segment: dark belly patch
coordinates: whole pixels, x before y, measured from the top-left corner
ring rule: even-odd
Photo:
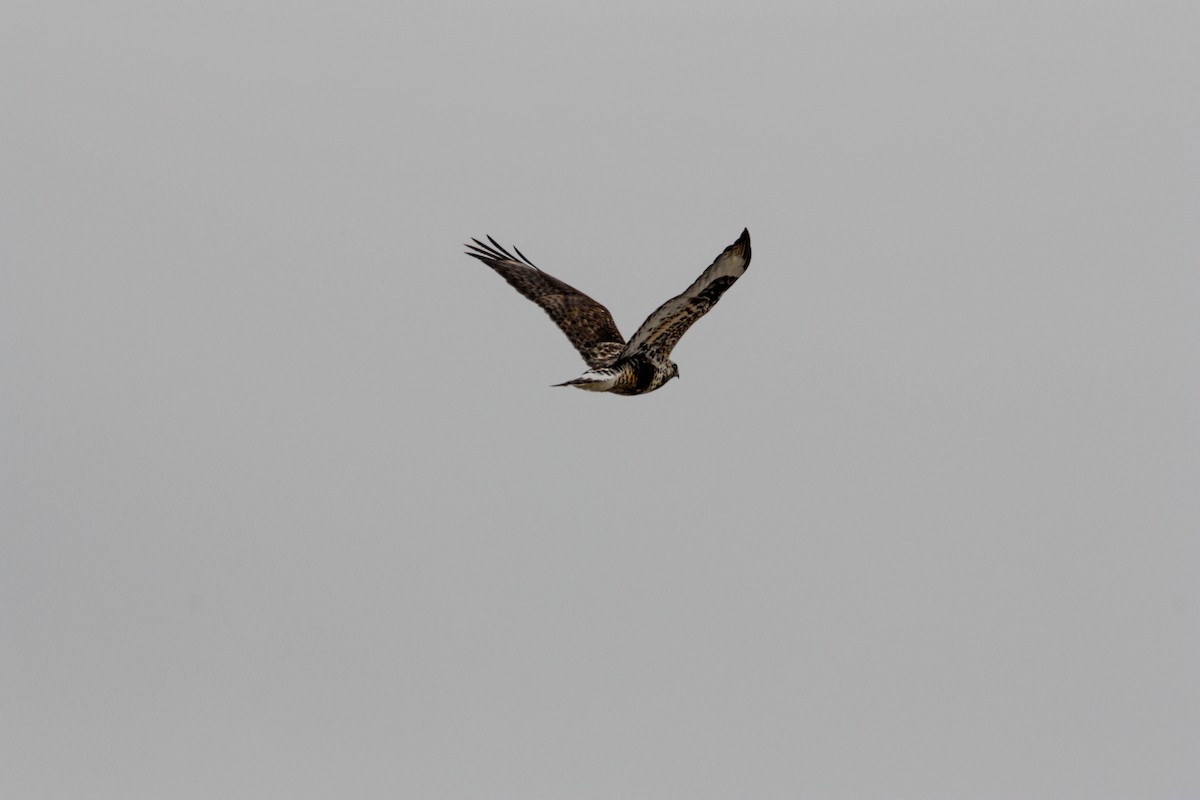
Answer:
[[[652,384],[657,372],[657,368],[647,359],[638,357],[636,365],[637,374],[635,386],[636,391],[640,393],[648,390]]]

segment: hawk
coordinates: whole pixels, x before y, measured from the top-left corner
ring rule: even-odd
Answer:
[[[668,356],[689,327],[713,307],[729,287],[746,271],[751,259],[750,233],[745,228],[740,237],[722,252],[710,266],[681,294],[665,302],[644,321],[628,342],[624,340],[607,308],[590,297],[538,268],[516,248],[513,256],[488,235],[489,245],[473,238],[467,253],[492,268],[520,293],[540,306],[563,331],[590,368],[579,377],[556,385],[621,395],[640,395],[656,390],[680,374],[678,367]]]

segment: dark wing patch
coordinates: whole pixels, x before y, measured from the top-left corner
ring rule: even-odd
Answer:
[[[744,230],[737,241],[725,249],[691,286],[678,296],[669,300],[652,313],[630,339],[622,355],[630,356],[636,353],[653,351],[658,358],[666,358],[679,340],[693,324],[716,304],[724,293],[747,270],[751,257],[749,230]]]
[[[488,235],[490,246],[472,238],[473,244],[467,244],[467,254],[488,265],[520,293],[540,306],[567,336],[590,368],[608,367],[625,348],[625,343],[608,310],[590,297],[539,269],[515,247],[516,256],[511,254]]]

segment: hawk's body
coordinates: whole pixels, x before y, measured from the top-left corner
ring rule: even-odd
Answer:
[[[670,352],[690,326],[716,304],[725,291],[747,270],[751,256],[749,231],[745,229],[737,241],[725,249],[689,288],[654,311],[626,344],[606,308],[588,296],[537,268],[517,250],[515,257],[489,237],[490,246],[477,240],[467,245],[469,253],[493,269],[522,294],[542,307],[563,331],[591,369],[578,378],[558,385],[625,395],[643,394],[657,389],[679,374],[677,365],[669,359]]]

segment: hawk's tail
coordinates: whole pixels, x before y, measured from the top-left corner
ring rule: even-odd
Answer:
[[[554,385],[554,387],[572,386],[578,388],[591,391],[608,391],[616,384],[618,374],[616,370],[606,368],[589,370],[579,377],[566,382]]]

